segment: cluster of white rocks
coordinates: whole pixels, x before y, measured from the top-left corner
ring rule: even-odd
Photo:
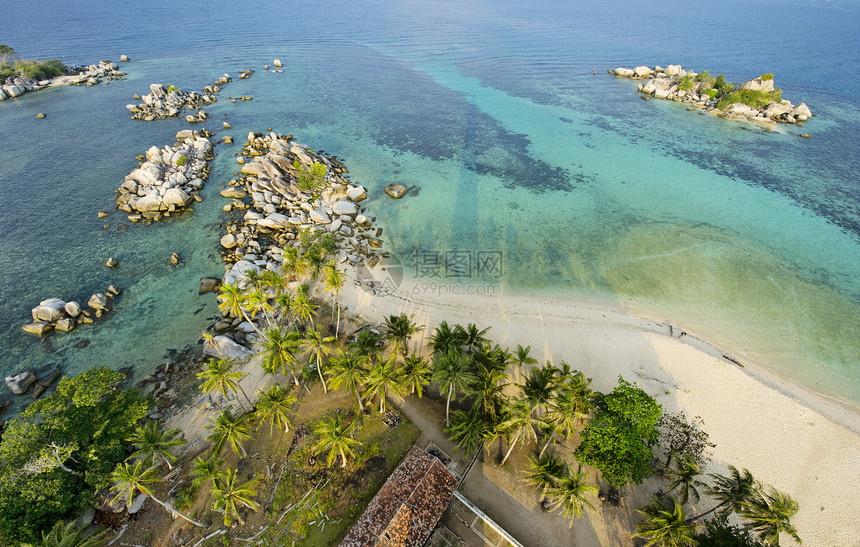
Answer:
[[[250,210],[243,215],[241,223],[228,226],[228,233],[221,238],[221,245],[228,250],[224,258],[235,265],[225,276],[224,283],[230,283],[243,277],[248,268],[280,268],[282,247],[295,244],[299,232],[305,230],[325,232],[335,235],[340,260],[355,265],[366,264],[372,267],[379,261],[381,241],[378,237],[380,231],[373,228],[371,219],[362,213],[359,203],[368,196],[364,187],[351,184],[343,176],[345,169],[338,161],[317,153],[285,136],[273,132],[267,135],[251,133],[240,157],[242,179],[229,182],[231,187],[221,194],[233,199],[232,207],[241,204],[240,197],[251,196]],[[325,184],[313,192],[300,190],[297,185],[298,176],[294,161],[308,167],[318,163],[326,167]]]
[[[87,304],[92,311],[85,309],[76,301],[66,301],[56,298],[51,298],[41,301],[38,306],[31,310],[33,322],[22,325],[23,331],[41,336],[53,330],[68,332],[74,330],[78,325],[94,323],[93,316],[98,318],[111,309],[113,300],[122,292],[112,284],[105,292],[92,294]]]
[[[126,73],[119,70],[119,66],[111,61],[101,61],[100,63],[81,68],[75,67],[67,67],[69,71],[79,73],[53,80],[41,80],[20,76],[9,76],[0,88],[0,101],[21,96],[27,92],[37,91],[58,83],[62,85],[84,85],[93,86],[105,81],[125,79]]]
[[[125,79],[126,73],[119,70],[119,65],[109,60],[107,60],[82,68],[78,74],[64,80],[68,85],[83,86],[94,86],[106,81],[120,80]]]
[[[133,119],[149,121],[177,116],[186,109],[196,111],[192,114],[186,115],[186,121],[193,123],[206,120],[210,115],[203,110],[203,106],[216,102],[218,98],[212,93],[198,93],[193,91],[189,92],[159,83],[152,83],[150,87],[150,93],[141,97],[135,96],[142,99],[143,103],[126,105]]]
[[[130,214],[129,220],[136,222],[144,218],[154,221],[158,221],[186,207],[194,201],[201,201],[199,194],[210,171],[209,161],[214,157],[212,143],[198,131],[183,130],[176,133],[176,141],[174,145],[161,148],[154,146],[147,150],[144,163],[129,173],[118,189],[116,199],[118,208]]]
[[[702,109],[710,114],[726,118],[745,119],[764,125],[772,125],[778,122],[792,124],[805,121],[811,117],[812,113],[805,103],[795,106],[789,101],[772,102],[765,107],[757,108],[741,103],[733,103],[724,109],[716,108],[717,101],[704,92],[711,88],[701,82],[693,82],[693,88],[686,90],[680,89],[681,82],[686,76],[696,77],[699,73],[683,69],[680,65],[669,65],[665,68],[658,66],[653,67],[639,66],[632,69],[619,67],[608,72],[616,76],[648,81],[638,85],[638,90],[648,96],[680,102],[689,103],[694,107]],[[737,89],[748,89],[768,93],[775,90],[773,78],[765,79],[758,77],[742,83]]]

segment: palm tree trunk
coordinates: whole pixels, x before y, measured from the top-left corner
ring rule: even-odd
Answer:
[[[340,316],[340,309],[337,300],[335,300],[335,305],[337,308],[337,313],[336,334],[336,338],[339,338],[339,334]]]
[[[207,526],[199,522],[193,520],[157,498],[149,494],[149,496],[152,500],[161,505],[170,513],[173,515],[177,515],[194,525],[203,528]]]
[[[255,405],[253,404],[240,384],[237,381],[237,385],[245,398],[248,402],[252,410],[255,408]]]
[[[345,468],[347,465],[347,461],[343,450],[342,447],[339,451],[342,459],[342,466],[340,467]]]
[[[327,387],[321,371],[321,355],[317,354],[317,368],[320,379],[322,384],[324,388],[324,394],[327,394]]]
[[[506,461],[512,452],[513,449],[519,439],[519,436],[516,436],[512,442],[505,456],[500,463],[500,465],[504,465]]]
[[[688,518],[685,522],[690,523],[712,513],[718,509],[722,507],[728,503],[728,501],[724,501],[706,512],[699,515]]]
[[[238,397],[236,397],[236,399],[239,404],[240,408],[244,411],[246,411],[246,409],[244,406],[244,405]],[[226,392],[222,392],[223,395],[226,400],[228,397],[228,393]]]
[[[451,422],[448,418],[448,412],[451,408],[451,397],[454,393],[454,386],[448,389],[448,402],[445,403],[445,427],[451,426]]]
[[[545,451],[549,445],[554,439],[555,434],[557,428],[554,428],[548,440],[547,441],[539,454],[539,457],[542,456]]]
[[[358,400],[359,408],[362,413],[364,412],[364,408],[361,400],[361,396],[358,390],[358,389],[357,385],[355,388],[355,392]]]
[[[260,340],[264,340],[266,338],[263,334],[259,329],[253,322],[241,306],[239,307],[240,311],[242,315],[245,319],[254,329],[256,331],[260,338]]]

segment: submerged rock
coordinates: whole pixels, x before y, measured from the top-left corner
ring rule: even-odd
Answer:
[[[406,187],[402,185],[397,183],[393,183],[385,188],[385,192],[391,197],[397,199],[401,198],[405,195],[407,191]]]

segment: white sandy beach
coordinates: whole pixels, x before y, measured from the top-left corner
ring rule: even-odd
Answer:
[[[389,314],[408,313],[416,323],[429,327],[414,337],[414,344],[421,343],[440,321],[491,327],[488,335],[503,346],[531,345],[534,358],[556,362],[563,360],[593,379],[593,388],[607,392],[615,387],[619,375],[634,382],[659,401],[667,412],[685,411],[689,416],[700,416],[711,441],[716,444],[707,472],[725,473],[728,465],[749,469],[757,479],[791,495],[801,506],[793,521],[805,545],[840,546],[860,544],[860,524],[855,513],[860,504],[860,475],[857,471],[860,454],[860,414],[855,409],[816,394],[742,360],[743,368],[721,357],[722,351],[687,335],[677,338],[670,336],[668,324],[645,319],[625,310],[591,304],[517,296],[415,295],[407,289],[415,285],[406,279],[395,294],[376,297],[355,286],[346,287],[340,305],[376,324]],[[701,501],[698,510],[711,508],[708,501]]]

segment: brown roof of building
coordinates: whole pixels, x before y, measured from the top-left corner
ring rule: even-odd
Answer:
[[[420,547],[428,539],[450,501],[458,482],[439,460],[417,447],[413,447],[404,459],[392,473],[341,543],[341,547]]]

